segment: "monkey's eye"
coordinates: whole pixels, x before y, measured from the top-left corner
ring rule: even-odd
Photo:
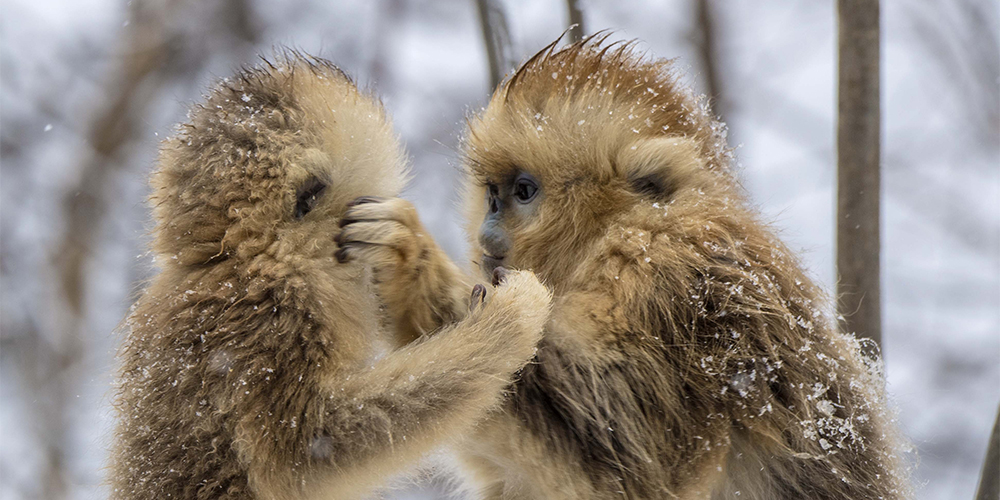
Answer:
[[[664,195],[664,189],[662,185],[662,181],[655,175],[647,175],[630,181],[631,187],[638,194],[654,197]]]
[[[312,210],[315,206],[319,197],[325,189],[327,185],[314,176],[309,179],[299,190],[293,215],[295,219],[300,219]]]
[[[537,183],[530,178],[524,173],[515,180],[513,193],[516,200],[520,203],[525,204],[531,201],[536,196],[538,189]]]

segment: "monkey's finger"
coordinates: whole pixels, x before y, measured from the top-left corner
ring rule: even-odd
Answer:
[[[341,227],[361,221],[393,220],[410,227],[416,227],[419,222],[415,208],[410,202],[399,198],[391,198],[382,200],[371,198],[378,201],[368,201],[348,207],[349,208],[340,222]]]
[[[345,263],[352,260],[353,256],[350,251],[352,249],[348,247],[340,248],[334,253],[334,256],[339,263]]]
[[[508,270],[502,266],[498,266],[493,270],[492,277],[492,284],[494,287],[498,286],[505,281],[508,274]]]
[[[343,263],[355,260],[359,260],[374,267],[382,267],[394,264],[398,259],[398,255],[396,251],[386,246],[359,242],[351,242],[343,245],[334,253],[334,257],[341,263]]]
[[[486,296],[486,290],[484,286],[480,284],[476,284],[472,290],[471,297],[469,305],[470,313],[475,311],[482,305],[485,300]]]
[[[356,242],[344,245],[333,254],[340,264],[356,260],[370,266],[378,279],[389,279],[398,271],[402,269],[413,269],[409,266],[406,266],[400,252],[389,246]]]
[[[372,221],[370,222],[356,222],[345,227],[334,239],[338,246],[344,247],[353,243],[359,243],[371,245],[380,245],[389,247],[400,253],[402,257],[407,258],[416,251],[417,242],[412,232],[400,223],[393,221]]]
[[[371,196],[362,196],[347,203],[346,207],[351,207],[367,203],[375,203],[384,201],[385,199],[381,197]]]

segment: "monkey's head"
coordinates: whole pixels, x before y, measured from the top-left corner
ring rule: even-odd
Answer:
[[[163,143],[158,166],[152,177],[152,204],[156,222],[154,250],[162,266],[203,266],[222,263],[241,265],[264,253],[283,260],[296,256],[314,257],[332,254],[337,248],[332,242],[338,228],[337,224],[349,201],[363,195],[396,196],[404,184],[407,164],[400,144],[379,101],[358,88],[344,73],[328,62],[288,51],[274,63],[266,61],[216,85],[205,102],[194,107],[176,135]]]
[[[472,258],[487,273],[497,265],[531,269],[557,290],[578,272],[584,256],[601,238],[610,234],[633,212],[652,221],[672,203],[692,204],[705,197],[722,195],[731,189],[723,127],[711,117],[703,103],[678,82],[670,60],[647,60],[635,52],[632,43],[605,44],[603,35],[556,50],[553,43],[530,59],[497,89],[485,110],[471,120],[464,146],[468,168],[467,212],[471,214]]]

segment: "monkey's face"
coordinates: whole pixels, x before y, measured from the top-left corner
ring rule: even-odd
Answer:
[[[498,266],[532,270],[551,286],[558,289],[572,273],[593,239],[599,236],[613,213],[626,204],[631,195],[616,182],[588,172],[566,167],[566,163],[555,157],[547,158],[547,154],[558,148],[546,148],[544,142],[537,145],[512,143],[489,148],[496,155],[484,154],[475,156],[472,176],[467,195],[469,217],[468,226],[473,252],[472,258],[486,277]]]
[[[641,224],[648,228],[664,223],[662,209],[681,191],[709,189],[696,145],[690,140],[673,137],[636,138],[611,151],[613,156],[561,153],[558,145],[544,140],[495,144],[487,148],[494,153],[505,153],[497,158],[484,153],[477,156],[470,193],[470,234],[475,234],[472,259],[487,277],[498,266],[532,270],[557,291],[571,280],[580,264],[594,255],[593,250],[599,239],[613,233],[612,227],[636,224],[635,214],[649,211],[651,220]],[[577,153],[587,150],[581,146]]]
[[[514,249],[513,235],[516,229],[524,227],[537,216],[538,208],[544,197],[538,179],[528,172],[522,171],[515,171],[496,182],[486,181],[486,212],[478,233],[478,241],[482,249],[481,269],[488,274],[497,267],[506,265],[511,266],[511,262],[506,260]],[[510,255],[512,261],[514,256]]]

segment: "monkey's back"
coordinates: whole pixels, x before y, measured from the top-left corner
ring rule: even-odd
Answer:
[[[262,492],[299,492],[330,446],[313,435],[328,413],[330,403],[322,396],[324,384],[344,367],[353,367],[371,353],[372,335],[380,331],[377,305],[362,268],[339,266],[333,256],[336,224],[348,201],[365,194],[396,195],[405,181],[406,159],[380,104],[330,63],[288,51],[272,61],[220,82],[201,104],[193,106],[188,121],[162,145],[157,169],[153,173],[151,203],[156,224],[152,246],[159,269],[123,324],[115,402],[118,418],[108,473],[113,498],[252,498]],[[318,178],[329,184],[318,212],[305,219],[296,213],[303,189]]]

